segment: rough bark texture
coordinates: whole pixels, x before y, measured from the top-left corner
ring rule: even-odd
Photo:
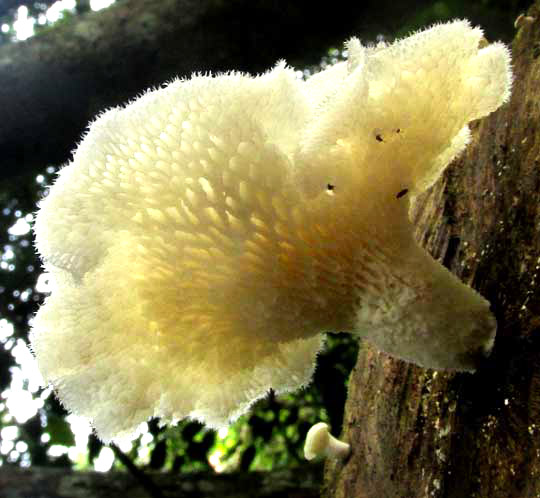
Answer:
[[[217,475],[205,473],[185,475],[181,474],[153,474],[152,478],[164,498],[318,498],[321,479],[321,468],[310,466],[305,468],[263,473],[241,473]],[[117,498],[121,497],[138,498],[149,498],[149,494],[138,484],[130,474],[117,472],[102,473],[92,472],[77,472],[64,469],[58,469],[34,467],[26,469],[14,467],[2,467],[0,471],[0,498]]]
[[[351,443],[354,452],[346,464],[330,463],[326,466],[324,496],[336,498],[413,498],[417,497],[458,498],[540,497],[540,289],[538,285],[540,265],[540,4],[538,0],[529,12],[535,21],[520,28],[512,47],[515,82],[511,102],[486,119],[473,125],[474,139],[464,155],[414,207],[418,240],[438,259],[490,300],[498,321],[498,332],[494,351],[487,364],[473,375],[425,370],[390,358],[366,345],[362,346],[351,380],[342,439]]]

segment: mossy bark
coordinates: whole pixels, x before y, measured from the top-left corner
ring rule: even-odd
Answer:
[[[417,202],[412,215],[417,224],[417,239],[438,259],[490,301],[498,322],[498,332],[493,353],[485,366],[474,374],[439,372],[423,369],[391,358],[366,344],[362,346],[351,378],[342,439],[352,444],[353,452],[347,463],[327,462],[324,496],[335,498],[413,498],[418,497],[457,498],[507,498],[540,496],[540,94],[540,4],[538,0],[529,11],[530,18],[517,32],[512,48],[515,80],[511,102],[486,119],[473,124],[473,141],[463,156],[450,167],[439,182]]]

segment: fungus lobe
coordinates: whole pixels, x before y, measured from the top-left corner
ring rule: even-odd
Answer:
[[[439,25],[395,43],[366,48],[354,39],[348,42],[349,58],[302,82],[282,63],[258,78],[238,73],[178,80],[98,117],[41,204],[35,225],[36,243],[52,284],[52,292],[35,317],[31,340],[41,373],[68,409],[91,420],[100,438],[108,440],[130,434],[139,423],[155,415],[168,423],[189,416],[216,428],[228,424],[271,388],[279,394],[308,384],[326,331],[347,330],[368,340],[390,354],[426,367],[473,370],[478,354],[490,351],[496,327],[487,302],[437,263],[415,243],[408,215],[409,200],[430,186],[469,140],[468,122],[491,113],[508,99],[511,81],[509,53],[501,43],[478,49],[482,31],[462,21]],[[376,129],[384,142],[372,138]]]

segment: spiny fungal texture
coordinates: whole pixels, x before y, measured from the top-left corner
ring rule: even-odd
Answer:
[[[448,272],[415,243],[408,215],[410,199],[429,187],[469,140],[468,122],[491,113],[509,98],[511,80],[509,51],[499,43],[479,49],[482,32],[463,21],[438,25],[392,44],[365,48],[354,38],[347,43],[349,58],[302,82],[283,62],[257,78],[235,72],[175,81],[97,118],[41,204],[35,226],[36,242],[52,284],[52,292],[35,317],[31,340],[41,373],[68,409],[89,419],[104,441],[126,436],[151,416],[168,423],[188,416],[218,428],[237,418],[270,389],[282,394],[308,384],[326,331],[350,331],[391,354],[426,367],[473,370],[479,355],[490,351],[496,328],[487,301]]]

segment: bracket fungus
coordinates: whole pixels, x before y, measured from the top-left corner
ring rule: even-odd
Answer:
[[[489,352],[497,329],[487,301],[461,282],[417,245],[407,213],[412,198],[429,187],[469,140],[468,122],[491,113],[509,98],[511,80],[508,48],[498,43],[479,49],[482,31],[462,20],[438,25],[394,43],[363,47],[357,39],[348,41],[349,58],[303,81],[283,63],[257,78],[236,72],[212,76],[194,76],[148,92],[125,107],[110,109],[95,120],[39,208],[35,226],[36,243],[53,288],[34,320],[31,340],[41,373],[68,410],[88,418],[104,441],[126,436],[149,417],[161,417],[164,424],[189,416],[215,428],[227,425],[272,388],[279,394],[309,384],[325,331],[350,331],[390,354],[429,368],[474,370],[478,355]]]

